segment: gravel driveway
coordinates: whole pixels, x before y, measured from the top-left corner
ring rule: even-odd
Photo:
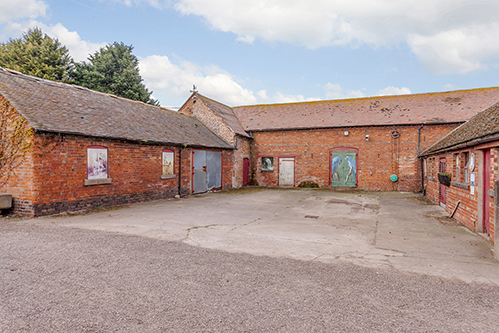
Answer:
[[[358,262],[340,258],[324,262],[286,257],[272,252],[267,255],[246,253],[243,246],[222,250],[224,242],[215,242],[214,246],[190,245],[185,237],[176,241],[128,232],[113,232],[65,225],[68,220],[94,220],[124,213],[133,217],[134,210],[165,203],[157,202],[93,214],[70,217],[21,220],[0,220],[0,332],[353,332],[499,332],[499,287],[493,283],[468,283],[454,278],[450,279],[429,274],[418,274],[386,264],[379,265],[379,258]],[[399,243],[382,235],[399,229],[372,229],[368,226],[353,228],[367,235],[379,235],[385,251],[392,251]],[[224,197],[224,193],[188,199],[192,201]],[[474,262],[495,270],[494,264],[483,258]],[[363,209],[376,211],[375,216],[383,216],[383,209],[369,206]],[[407,260],[415,260],[417,252],[409,247]],[[319,218],[304,218],[318,224],[325,215],[321,213]],[[485,246],[471,244],[472,248],[487,251]],[[309,254],[312,248],[307,248],[296,256]],[[459,227],[442,225],[440,231]],[[373,197],[366,197],[366,204],[372,204]],[[214,229],[221,232],[227,228],[221,226]],[[407,258],[402,255],[393,258],[401,260]],[[334,195],[336,201],[345,199]],[[318,192],[312,192],[315,201]],[[289,233],[278,239],[294,235]],[[426,212],[433,207],[423,207]],[[160,235],[167,235],[166,228]],[[330,195],[321,193],[320,198]],[[360,199],[352,195],[354,201]]]

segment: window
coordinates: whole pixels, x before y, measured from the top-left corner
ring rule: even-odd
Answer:
[[[98,146],[92,146],[87,148],[87,179],[85,179],[85,185],[111,184],[111,180],[108,176],[108,150],[106,147]]]
[[[162,167],[161,178],[165,179],[166,178],[173,178],[174,176],[174,152],[170,150],[163,150],[162,153]]]
[[[274,161],[273,162],[273,157],[262,157],[261,160],[261,170],[264,171],[273,171]]]
[[[461,155],[463,155],[463,162],[464,168],[463,172],[464,178],[464,183],[468,184],[469,182],[469,163],[470,165],[469,158],[469,152],[465,152]]]
[[[107,148],[103,147],[94,147],[90,148],[87,148],[87,179],[103,179],[108,178],[108,163]]]
[[[455,170],[454,179],[457,183],[458,182],[460,181],[460,171],[461,167],[460,160],[460,154],[454,154],[454,158],[455,164],[454,163]]]

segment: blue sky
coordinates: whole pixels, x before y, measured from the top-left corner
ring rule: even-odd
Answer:
[[[140,59],[140,69],[146,85],[163,106],[179,106],[186,100],[194,83],[202,94],[232,106],[238,105],[332,99],[393,94],[433,92],[494,86],[499,83],[499,6],[499,0],[398,0],[137,0],[0,0],[0,39],[17,38],[30,27],[36,26],[68,47],[75,60],[81,61],[104,45],[116,41],[134,45],[134,54]]]

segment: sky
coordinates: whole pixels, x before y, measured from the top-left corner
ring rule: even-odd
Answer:
[[[28,29],[35,26],[67,47],[76,62],[84,61],[103,46],[118,41],[134,47],[133,54],[138,57],[140,72],[146,86],[164,107],[180,107],[189,96],[194,84],[201,94],[231,106],[336,99],[399,94],[434,92],[495,86],[499,85],[499,0],[216,0],[0,0],[0,41],[6,42],[11,38],[18,38]]]

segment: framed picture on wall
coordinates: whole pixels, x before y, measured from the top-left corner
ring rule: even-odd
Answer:
[[[274,162],[273,157],[262,157],[261,160],[261,170],[264,171],[273,171],[274,169]]]

